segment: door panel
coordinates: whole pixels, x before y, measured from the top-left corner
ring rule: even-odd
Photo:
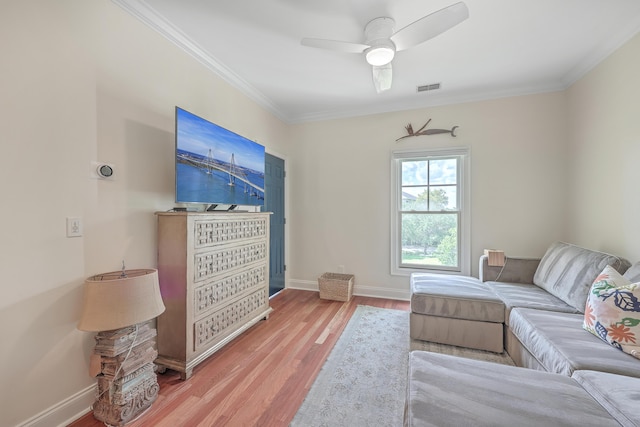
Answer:
[[[285,178],[284,165],[284,160],[266,153],[265,174],[265,211],[272,212],[270,219],[270,273],[269,282],[270,296],[283,289],[285,285],[285,241],[284,237],[285,231],[285,219],[284,215],[285,195],[285,187],[284,182]]]

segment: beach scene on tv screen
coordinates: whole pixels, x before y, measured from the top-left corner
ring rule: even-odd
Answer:
[[[263,146],[184,110],[177,108],[176,116],[176,202],[189,203],[252,205],[264,205],[264,195],[265,150]]]

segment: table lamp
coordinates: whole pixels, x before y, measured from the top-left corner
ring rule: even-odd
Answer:
[[[156,330],[149,325],[148,321],[160,315],[165,309],[160,292],[157,269],[124,270],[124,264],[122,271],[109,272],[92,276],[85,280],[82,315],[76,328],[83,331],[99,332],[95,337],[96,345],[91,356],[89,373],[98,380],[96,400],[93,405],[94,417],[110,426],[122,426],[141,415],[157,399],[159,388],[153,362],[158,355],[152,338],[156,336]]]

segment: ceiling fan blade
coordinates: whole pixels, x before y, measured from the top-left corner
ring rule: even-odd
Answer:
[[[396,46],[396,51],[404,50],[424,42],[446,31],[465,20],[469,17],[469,12],[465,2],[459,2],[432,13],[412,23],[401,29],[390,37]]]
[[[339,41],[323,39],[308,38],[304,38],[300,41],[302,45],[312,47],[326,49],[348,53],[363,53],[365,49],[369,48],[371,46],[363,44]]]
[[[392,67],[391,62],[387,64],[382,66],[372,66],[372,72],[374,85],[378,94],[382,92],[390,89],[392,84]]]

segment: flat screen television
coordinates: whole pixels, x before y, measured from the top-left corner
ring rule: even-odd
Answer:
[[[176,139],[175,160],[176,203],[195,203],[211,205],[237,205],[260,206],[264,204],[265,147],[261,145],[202,118],[176,106],[175,113]]]

